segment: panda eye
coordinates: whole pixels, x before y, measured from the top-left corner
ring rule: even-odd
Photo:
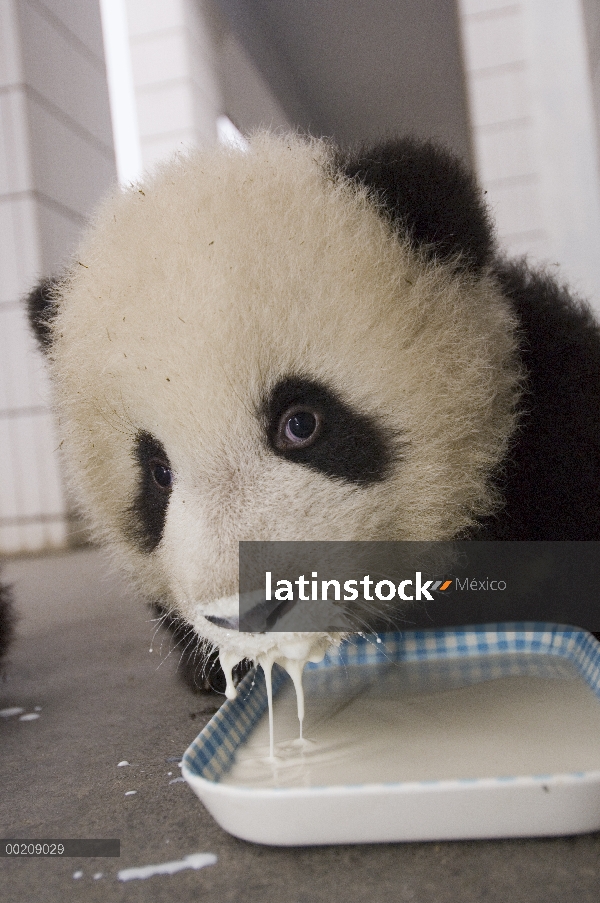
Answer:
[[[301,376],[283,376],[269,391],[257,413],[264,425],[268,446],[273,453],[294,465],[311,469],[333,479],[364,487],[387,479],[403,445],[397,432],[391,430],[375,416],[362,413],[343,400],[335,390],[317,381]]]
[[[148,463],[148,465],[154,481],[161,490],[169,490],[172,488],[173,478],[172,472],[167,463],[156,458],[152,458]]]
[[[281,450],[304,448],[311,446],[316,440],[321,432],[322,420],[320,413],[312,407],[303,405],[296,405],[287,409],[280,419],[277,431],[276,442],[277,447]]]

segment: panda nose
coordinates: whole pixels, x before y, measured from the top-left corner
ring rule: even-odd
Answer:
[[[248,610],[242,613],[243,632],[263,633],[274,629],[277,622],[289,611],[296,605],[295,600],[287,600],[285,601],[265,601],[257,604]]]
[[[239,630],[239,618],[235,617],[226,618],[215,616],[205,616],[206,620],[221,628],[232,630]]]

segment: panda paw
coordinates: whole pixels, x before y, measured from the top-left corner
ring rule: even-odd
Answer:
[[[2,672],[2,660],[10,645],[14,637],[14,631],[16,618],[14,613],[12,595],[10,589],[7,585],[0,583],[0,675]]]

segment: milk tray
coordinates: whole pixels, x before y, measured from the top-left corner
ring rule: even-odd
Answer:
[[[391,666],[401,669],[408,694],[414,684],[421,695],[414,700],[435,700],[445,718],[415,718],[410,734],[428,731],[422,757],[403,749],[405,730],[397,737],[399,780],[378,782],[366,762],[363,780],[346,783],[330,782],[325,786],[256,787],[222,781],[236,757],[266,714],[267,696],[262,670],[245,675],[235,700],[226,701],[186,751],[182,765],[182,775],[218,823],[231,834],[253,842],[282,846],[556,835],[600,831],[600,644],[587,631],[551,624],[514,623],[455,629],[407,632],[355,637],[330,652],[322,663],[306,665],[305,684],[321,680],[321,691],[332,696],[362,669],[382,668],[383,681]],[[559,687],[551,682],[558,676],[586,698],[588,708],[579,714],[567,705],[562,723],[544,723],[519,760],[519,731],[513,726],[503,731],[503,715],[483,718],[492,734],[484,739],[477,719],[466,729],[455,725],[452,708],[457,686],[488,690],[500,679],[526,674],[543,678],[538,686]],[[273,671],[275,734],[278,730],[277,698],[291,681],[277,666]],[[561,757],[561,743],[567,744],[560,766],[547,773],[548,755]],[[488,769],[486,755],[477,751],[480,741],[495,751]],[[467,754],[458,753],[447,744],[466,741]],[[511,763],[510,772],[500,765],[505,751]],[[312,701],[308,692],[306,706],[308,722]],[[417,780],[421,758],[428,763]],[[427,680],[434,680],[434,694],[429,693]],[[408,780],[401,778],[404,772],[414,776]],[[525,711],[523,724],[532,720]]]

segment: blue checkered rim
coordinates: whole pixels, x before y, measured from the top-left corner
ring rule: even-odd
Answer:
[[[592,635],[580,629],[545,623],[507,623],[457,629],[385,633],[378,636],[354,636],[329,652],[322,662],[307,664],[307,669],[334,669],[348,665],[362,665],[393,661],[438,661],[490,655],[489,669],[484,666],[482,678],[495,676],[493,656],[498,653],[530,653],[557,656],[570,660],[600,699],[600,645]],[[227,700],[186,751],[182,763],[194,775],[216,783],[229,768],[237,749],[245,740],[267,708],[266,686],[262,670],[258,669],[248,674],[238,686],[236,700]],[[273,670],[273,695],[279,690],[288,677],[283,670],[275,666]]]

